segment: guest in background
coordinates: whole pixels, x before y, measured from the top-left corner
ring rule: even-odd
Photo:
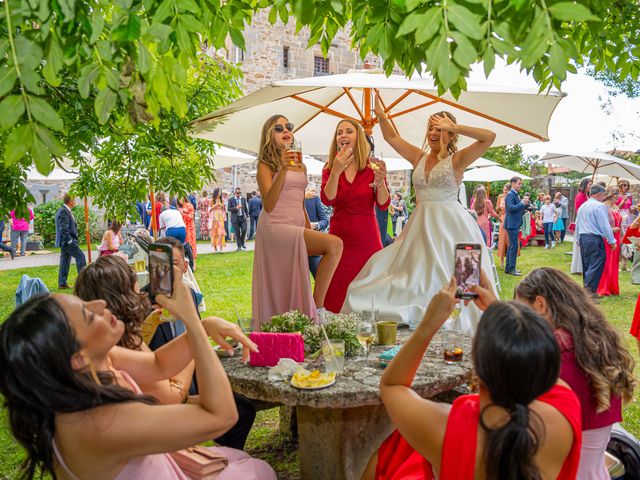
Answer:
[[[622,179],[618,179],[618,184],[619,196],[617,202],[622,219],[621,228],[621,235],[624,236],[628,227],[633,221],[635,217],[633,213],[637,214],[637,208],[634,207],[633,198],[630,192],[630,184],[628,180]],[[626,251],[621,253],[622,259],[622,270],[627,271],[627,262],[631,255],[629,255]]]
[[[555,245],[553,238],[553,226],[557,218],[557,214],[555,205],[551,203],[551,198],[548,194],[543,197],[544,203],[540,208],[540,212],[542,215],[542,221],[544,230],[545,244],[545,249],[548,249]]]
[[[221,195],[225,208],[226,213],[225,222],[225,240],[228,244],[232,240],[231,233],[232,226],[231,223],[230,214],[228,206],[229,196],[229,192],[223,190]]]
[[[633,257],[633,261],[631,271],[631,282],[634,286],[640,284],[640,245],[636,245],[632,243],[631,238],[640,237],[640,216],[636,216],[625,232],[622,242],[632,253]]]
[[[3,238],[5,227],[5,221],[6,217],[1,215],[0,216],[0,250],[5,251],[10,253],[10,256],[12,260],[15,258],[15,249],[14,249],[10,246],[5,245]]]
[[[562,192],[559,192],[555,195],[559,195],[559,202],[562,209],[561,216],[563,228],[561,232],[560,242],[564,242],[566,231],[568,227],[569,223],[569,199],[564,196]]]
[[[11,225],[11,248],[17,252],[17,246],[19,240],[20,242],[20,256],[26,256],[26,247],[29,230],[29,224],[34,218],[34,214],[32,209],[28,206],[29,215],[29,219],[23,218],[16,218],[15,211],[10,211]]]
[[[541,192],[540,192],[537,197],[536,201],[534,203],[536,210],[540,210],[540,209],[545,202],[544,200],[545,194]]]
[[[487,196],[485,187],[481,185],[477,188],[471,201],[470,208],[476,211],[477,215],[477,223],[485,232],[486,243],[488,248],[491,248],[492,244],[491,239],[491,217],[498,217],[498,215],[494,209],[493,204]]]
[[[605,266],[606,256],[604,239],[613,251],[618,247],[609,220],[608,209],[602,202],[606,195],[604,187],[596,184],[591,186],[590,197],[580,208],[576,222],[576,235],[578,239],[581,252],[582,264],[584,271],[583,282],[584,286],[595,301],[598,301],[597,289]]]
[[[197,253],[196,238],[195,215],[195,210],[188,198],[183,197],[178,200],[178,209],[182,216],[185,225],[186,233],[186,241],[191,247],[193,261],[192,268],[195,272],[196,268]]]
[[[199,227],[200,231],[200,237],[205,240],[209,240],[210,228],[210,222],[209,217],[211,206],[211,199],[209,199],[207,191],[202,191],[202,196],[198,199],[197,204],[197,208],[199,213],[200,223]]]
[[[260,197],[255,190],[251,193],[251,197],[248,201],[249,216],[250,220],[249,236],[248,240],[254,240],[257,230],[257,226],[260,214],[262,210],[262,201]]]
[[[70,288],[67,282],[68,273],[72,257],[75,258],[78,275],[86,264],[86,259],[84,253],[80,250],[78,242],[78,232],[76,222],[72,213],[72,208],[75,207],[75,199],[68,194],[65,194],[62,205],[56,214],[55,221],[56,233],[55,246],[60,248],[60,259],[58,281],[58,289],[65,289]]]
[[[519,233],[522,223],[522,219],[525,208],[529,203],[526,197],[521,201],[519,196],[519,192],[522,187],[522,179],[516,176],[510,180],[511,188],[505,198],[505,208],[506,212],[504,226],[509,238],[509,245],[507,251],[507,256],[505,269],[505,273],[516,276],[521,276],[521,274],[516,268],[516,264],[519,245]]]
[[[620,295],[619,282],[619,270],[620,256],[622,216],[617,204],[619,197],[619,190],[614,187],[609,187],[602,202],[607,206],[609,215],[609,221],[616,243],[617,248],[611,249],[609,245],[605,245],[606,258],[603,272],[598,286],[597,293],[599,296]]]
[[[136,210],[138,214],[138,219],[141,225],[145,226],[146,229],[147,222],[146,201],[138,201],[140,200],[136,201]]]
[[[511,188],[511,183],[506,183],[503,187],[502,193],[498,197],[496,203],[497,206],[496,211],[500,220],[497,254],[500,260],[500,267],[504,269],[504,263],[508,245],[509,238],[507,232],[504,228],[504,224],[506,211],[505,199]]]
[[[195,212],[197,209],[197,198],[195,192],[191,192],[187,197],[189,201],[192,205]]]
[[[184,244],[186,241],[186,228],[184,220],[180,212],[167,206],[165,206],[159,217],[159,231],[164,236],[169,236],[177,239]]]
[[[537,268],[516,286],[515,299],[530,306],[550,324],[560,347],[561,355],[560,379],[568,383],[580,401],[582,420],[582,446],[577,479],[609,480],[604,454],[609,440],[612,424],[622,421],[622,404],[632,400],[636,381],[633,375],[634,361],[616,330],[607,320],[601,311],[589,299],[585,291],[566,274],[554,268]]]
[[[159,218],[166,201],[166,195],[162,192],[158,192],[155,196],[155,204],[154,208],[155,224],[156,231],[152,233],[156,237],[161,237],[160,227],[160,223]]]
[[[124,243],[121,233],[122,225],[119,221],[112,221],[110,226],[104,233],[102,239],[102,243],[98,248],[100,256],[112,255],[118,252],[120,244]]]
[[[314,185],[310,185],[310,186],[305,193],[304,205],[310,224],[311,229],[316,231],[323,232],[327,230],[329,222],[320,199],[317,194],[317,191]],[[322,257],[319,255],[314,255],[308,257],[310,271],[314,279],[315,279],[318,266]]]
[[[235,196],[229,199],[228,205],[228,209],[231,214],[231,220],[236,236],[237,252],[247,248],[245,242],[249,212],[246,199],[242,195],[239,186],[235,191]]]
[[[585,178],[580,182],[577,194],[574,201],[574,205],[576,220],[580,208],[588,199],[592,183],[591,179]],[[573,274],[582,274],[583,270],[582,261],[579,243],[577,235],[574,233],[572,253],[572,259],[570,272]]]
[[[322,203],[333,207],[334,211],[330,226],[330,233],[338,236],[343,241],[343,253],[328,290],[325,305],[328,311],[339,313],[343,305],[349,285],[372,255],[383,247],[374,209],[375,204],[386,212],[390,203],[390,196],[386,180],[386,168],[383,161],[373,160],[376,170],[368,167],[371,149],[361,125],[352,119],[344,119],[338,122],[330,148],[329,159],[323,170],[321,194]]]
[[[561,242],[563,232],[565,228],[564,226],[563,217],[564,214],[562,204],[562,196],[561,192],[556,192],[554,199],[554,205],[556,208],[556,221],[554,222],[553,229],[555,240],[552,246],[554,247]]]
[[[392,225],[393,237],[396,237],[400,235],[403,227],[407,220],[408,216],[408,209],[406,203],[399,192],[394,193],[394,194],[389,207],[389,211],[391,215]]]
[[[214,249],[214,252],[222,252],[226,245],[225,236],[225,224],[227,216],[225,207],[221,196],[221,192],[220,188],[216,188],[212,195],[212,202],[209,210],[207,214],[209,221],[211,244]]]

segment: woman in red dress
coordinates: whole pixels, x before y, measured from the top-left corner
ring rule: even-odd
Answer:
[[[636,340],[639,351],[640,349],[640,296],[639,294],[634,312],[630,333]],[[630,237],[640,237],[640,216],[637,216],[626,230],[622,243],[627,244],[632,244]],[[640,247],[633,245],[634,249],[634,255],[640,255]]]
[[[485,310],[474,338],[472,354],[474,367],[479,380],[479,394],[462,396],[449,405],[421,398],[411,388],[414,376],[433,337],[454,309],[456,284],[454,279],[433,298],[420,325],[385,370],[381,380],[381,396],[389,416],[398,429],[385,441],[369,463],[362,478],[381,480],[410,479],[417,480],[437,478],[441,480],[471,480],[475,478],[542,478],[575,479],[580,457],[581,437],[581,413],[578,398],[558,377],[560,369],[560,351],[552,330],[547,321],[527,306],[511,302],[497,302],[487,278],[482,272],[482,287],[473,287],[479,298],[475,303]]]
[[[619,282],[619,272],[622,216],[616,203],[620,194],[616,187],[610,187],[603,202],[609,209],[609,218],[616,242],[616,248],[612,250],[611,246],[605,241],[606,259],[604,269],[597,290],[597,294],[601,296],[616,295],[620,295]]]
[[[329,233],[336,235],[343,240],[343,251],[340,261],[331,281],[325,300],[325,309],[338,314],[341,310],[349,284],[355,278],[369,258],[376,252],[382,249],[380,234],[374,210],[375,205],[386,211],[391,200],[386,182],[386,168],[383,161],[371,162],[372,168],[367,168],[371,149],[361,126],[352,119],[343,119],[337,126],[329,155],[329,160],[323,171],[321,199],[324,204],[333,207]]]
[[[179,210],[182,215],[186,229],[186,243],[189,243],[192,249],[194,262],[193,269],[195,272],[195,262],[197,257],[196,240],[195,217],[194,219],[195,210],[193,206],[187,198],[184,197],[179,200],[178,205]]]

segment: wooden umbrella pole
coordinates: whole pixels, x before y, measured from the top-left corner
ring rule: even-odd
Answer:
[[[85,226],[85,230],[87,246],[88,259],[88,263],[92,262],[91,238],[90,231],[89,217],[88,204],[88,200],[86,196],[84,198],[84,208]]]
[[[371,98],[372,88],[363,88],[363,98],[364,102],[363,109],[363,126],[364,130],[367,135],[372,135],[374,122],[372,115],[371,102]]]

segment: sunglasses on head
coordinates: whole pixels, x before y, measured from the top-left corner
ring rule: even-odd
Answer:
[[[287,123],[285,124],[276,124],[274,128],[276,132],[280,133],[284,132],[285,128],[290,132],[293,132],[295,126],[291,123]]]

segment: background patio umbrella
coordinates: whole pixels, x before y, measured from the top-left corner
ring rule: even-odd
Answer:
[[[219,110],[192,122],[192,132],[194,136],[256,153],[259,145],[260,130],[264,122],[275,113],[285,115],[296,127],[296,138],[302,142],[303,153],[314,155],[327,155],[335,127],[340,118],[351,117],[361,123],[366,132],[373,133],[377,153],[390,154],[394,151],[383,139],[379,129],[372,129],[377,121],[372,113],[374,92],[379,92],[391,122],[406,140],[422,147],[428,119],[432,114],[444,110],[451,112],[461,124],[486,128],[496,132],[495,146],[548,140],[548,124],[553,111],[564,95],[555,92],[538,96],[537,91],[510,86],[468,83],[468,88],[457,100],[447,94],[440,98],[431,79],[409,79],[396,75],[389,76],[365,70],[354,73],[286,80],[273,83]],[[464,146],[472,141],[468,138],[460,137],[459,145]]]
[[[465,171],[463,177],[464,182],[474,181],[477,182],[489,182],[510,180],[512,177],[517,176],[525,180],[531,180],[531,177],[521,174],[521,173],[510,170],[499,165],[476,168],[470,168]]]
[[[561,166],[565,167],[578,172],[591,174],[592,178],[597,174],[603,174],[615,177],[632,178],[640,180],[640,166],[631,162],[603,152],[591,152],[589,153],[548,153],[543,157],[539,161]]]
[[[216,151],[214,158],[214,165],[216,169],[224,168],[244,164],[255,162],[256,157],[225,146],[221,146]]]

